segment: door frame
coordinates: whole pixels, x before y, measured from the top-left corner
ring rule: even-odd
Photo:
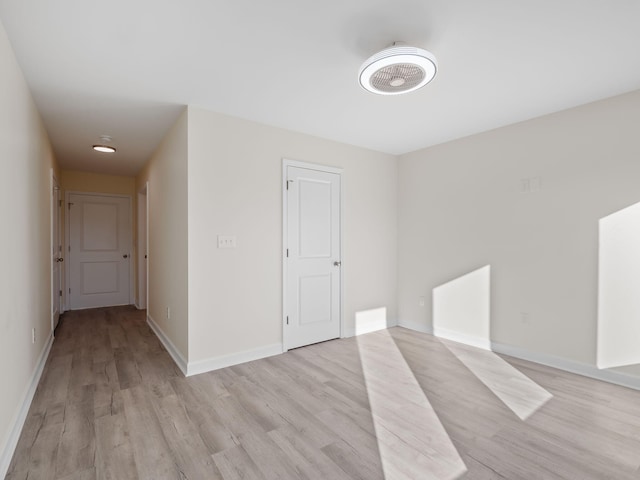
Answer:
[[[130,234],[128,242],[129,246],[130,258],[133,258],[134,252],[133,233],[133,200],[131,195],[94,192],[72,191],[66,191],[64,205],[68,206],[70,195],[77,195],[111,197],[127,198],[129,201],[129,230]],[[65,300],[65,311],[70,300],[68,292],[70,281],[70,262],[69,258],[70,248],[70,221],[69,208],[65,212],[65,240],[63,249],[65,253],[65,257],[68,261],[65,261],[65,287],[63,293],[63,297]],[[129,304],[135,304],[135,284],[134,277],[135,261],[129,261]]]
[[[58,246],[62,246],[62,206],[60,202],[56,206],[56,191],[57,193],[57,199],[62,202],[62,191],[53,168],[50,168],[50,175],[51,208],[50,215],[50,259],[52,259],[54,251]],[[50,314],[51,318],[51,332],[54,332],[54,305],[56,292],[51,288],[51,310]],[[63,291],[63,278],[64,268],[58,266],[58,286],[60,291]],[[58,314],[60,315],[65,312],[64,303],[64,297],[58,294],[59,299]],[[52,261],[51,266],[51,286],[52,288],[54,283],[54,268]],[[57,228],[58,238],[54,238],[54,233]],[[62,251],[58,251],[58,257],[62,256],[64,258]]]
[[[282,349],[283,353],[288,351],[287,344],[287,331],[286,327],[288,298],[287,299],[288,283],[287,253],[288,221],[287,170],[289,166],[329,173],[340,175],[340,248],[342,265],[340,269],[340,293],[339,310],[340,338],[345,338],[344,305],[344,273],[345,257],[343,241],[344,231],[344,184],[342,176],[343,170],[342,168],[282,158],[282,203],[283,209],[282,222],[283,226],[282,243],[282,329]]]
[[[148,258],[145,263],[144,252],[148,252],[149,240],[148,236],[149,232],[149,207],[148,194],[149,182],[147,181],[142,188],[137,191],[137,215],[136,219],[137,227],[137,249],[136,253],[137,261],[137,277],[138,295],[136,307],[139,309],[147,309],[148,305],[148,283],[149,279],[148,270]],[[145,270],[145,294],[143,299],[140,294],[143,282],[141,272]],[[144,210],[144,225],[140,222],[141,214]],[[141,233],[144,233],[144,245],[141,240],[142,236]],[[144,205],[140,200],[144,200]]]

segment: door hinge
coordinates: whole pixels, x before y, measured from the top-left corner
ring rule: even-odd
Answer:
[[[68,249],[69,253],[71,251],[71,247],[69,244]]]
[[[289,323],[289,318],[287,315],[286,320],[288,326]]]
[[[59,296],[62,296],[62,290],[59,290]]]
[[[59,207],[63,206],[62,205],[62,200],[59,200]]]
[[[289,190],[289,186],[290,182],[293,182],[293,180],[287,180],[286,183],[286,189]]]
[[[74,203],[69,202],[68,204],[68,208],[70,211],[70,209],[73,204]]]
[[[289,257],[289,250],[287,247],[286,252],[286,257]]]
[[[69,288],[69,295],[71,292],[71,288]]]

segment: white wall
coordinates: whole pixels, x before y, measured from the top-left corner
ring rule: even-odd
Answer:
[[[598,226],[601,218],[640,201],[640,143],[637,138],[640,121],[640,90],[631,93],[437,146],[402,156],[399,162],[399,321],[428,328],[432,325],[432,294],[435,287],[486,265],[491,267],[491,341],[595,365],[598,285]],[[521,193],[521,179],[540,179],[539,191]],[[419,296],[425,296],[425,307],[419,307]]]
[[[136,186],[135,191],[139,191],[148,180],[148,221],[149,225],[148,252],[148,314],[160,328],[162,332],[174,346],[184,362],[188,359],[189,352],[188,333],[188,308],[187,215],[187,113],[186,109],[167,134],[148,163],[136,178]],[[170,317],[167,319],[167,308],[170,308]]]
[[[2,384],[0,398],[0,477],[4,476],[16,439],[10,435],[17,423],[40,357],[51,336],[51,297],[50,222],[51,201],[50,190],[50,168],[56,168],[49,142],[25,81],[12,51],[4,29],[0,24],[0,158],[0,220],[4,228],[0,240],[3,274],[0,278],[0,377]],[[31,329],[36,328],[36,343],[32,344]]]
[[[190,107],[189,112],[189,361],[200,361],[282,343],[282,270],[281,266],[282,230],[282,158],[343,167],[344,215],[344,270],[345,318],[347,329],[353,330],[355,312],[386,306],[388,318],[396,322],[396,297],[397,161],[395,157]],[[237,235],[237,249],[216,249],[218,234]]]

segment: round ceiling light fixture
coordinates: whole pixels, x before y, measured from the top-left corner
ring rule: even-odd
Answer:
[[[365,61],[359,70],[359,82],[363,88],[370,92],[382,95],[395,95],[402,94],[417,90],[433,80],[437,71],[437,62],[433,54],[423,49],[407,45],[400,42],[394,42],[391,46],[375,54]]]
[[[116,151],[115,147],[104,145],[92,145],[94,146],[92,148],[96,151],[104,153],[115,153]]]
[[[116,148],[112,146],[107,144],[112,142],[112,137],[108,135],[100,135],[100,139],[102,143],[100,144],[96,144],[92,146],[93,150],[104,153],[116,153]]]

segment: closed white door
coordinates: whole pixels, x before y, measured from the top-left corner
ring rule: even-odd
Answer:
[[[69,300],[70,309],[78,309],[130,304],[130,292],[131,231],[130,212],[130,199],[125,197],[79,194],[70,194],[69,199],[69,246],[68,257],[70,265],[69,270]]]
[[[62,297],[61,282],[61,262],[63,262],[60,221],[60,215],[61,201],[60,190],[57,182],[53,178],[52,199],[51,224],[52,233],[51,244],[52,278],[51,306],[52,312],[52,330],[57,327],[61,310],[61,301]]]
[[[341,276],[340,187],[340,174],[291,166],[286,166],[286,250],[286,305],[284,333],[284,348],[289,349],[340,337]]]

